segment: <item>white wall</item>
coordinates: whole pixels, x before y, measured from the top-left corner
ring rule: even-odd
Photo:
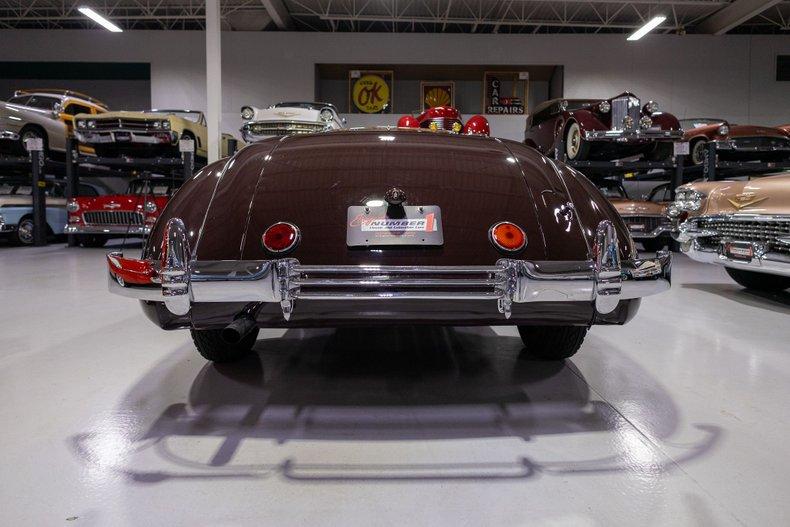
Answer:
[[[346,33],[231,32],[223,33],[223,129],[235,133],[241,124],[237,109],[246,104],[264,105],[284,99],[313,99],[315,90],[315,63],[529,64],[564,65],[566,97],[608,97],[629,89],[645,100],[653,98],[678,117],[717,116],[744,123],[781,124],[790,122],[790,82],[775,82],[775,54],[790,54],[790,39],[786,36],[759,36],[651,35],[637,42],[626,42],[624,35],[501,35]],[[118,35],[100,31],[4,30],[0,32],[0,60],[99,61],[151,62],[151,101],[154,106],[205,108],[205,46],[202,32],[127,31]],[[501,116],[491,118],[494,135],[516,139],[523,138],[524,118]],[[392,124],[397,116],[369,116],[349,115],[350,125]]]

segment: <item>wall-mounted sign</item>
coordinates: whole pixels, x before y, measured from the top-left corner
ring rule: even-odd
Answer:
[[[352,113],[383,114],[392,113],[392,87],[393,75],[392,71],[352,71],[359,74],[358,79],[349,74],[349,91],[350,101],[349,108]]]
[[[433,82],[421,81],[421,105],[420,107],[423,111],[429,108],[440,106],[455,106],[455,86],[453,81],[437,82]]]
[[[523,115],[527,113],[528,79],[524,79],[524,72],[485,72],[484,77],[484,110],[486,114],[507,115]]]

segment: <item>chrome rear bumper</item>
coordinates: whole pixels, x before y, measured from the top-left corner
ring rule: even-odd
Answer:
[[[18,133],[14,131],[8,130],[0,130],[0,140],[5,140],[16,141],[20,139],[20,137]]]
[[[669,252],[660,252],[655,259],[620,261],[617,234],[611,222],[603,220],[597,230],[593,259],[584,261],[533,261],[502,259],[490,266],[326,266],[304,265],[292,258],[256,261],[191,261],[184,224],[179,218],[168,221],[162,266],[126,259],[119,253],[109,253],[108,258],[110,291],[123,296],[164,303],[168,310],[175,315],[187,315],[192,303],[225,302],[275,302],[280,304],[284,318],[288,321],[296,300],[391,300],[396,299],[487,300],[496,301],[500,312],[509,319],[513,303],[540,302],[594,302],[597,311],[602,314],[613,312],[619,301],[656,294],[669,289],[671,278],[671,258]]]

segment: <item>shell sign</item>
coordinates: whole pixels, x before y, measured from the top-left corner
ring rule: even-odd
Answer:
[[[388,109],[390,101],[390,89],[385,79],[378,75],[371,74],[367,74],[357,79],[353,86],[352,95],[353,104],[359,111],[370,114],[377,113],[382,113]]]

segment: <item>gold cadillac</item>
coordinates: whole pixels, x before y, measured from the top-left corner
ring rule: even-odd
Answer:
[[[730,181],[700,182],[683,185],[676,190],[676,198],[669,210],[676,227],[673,235],[681,244],[681,250],[694,260],[721,265],[733,279],[744,287],[766,291],[779,291],[790,288],[790,171],[746,181]]]
[[[201,112],[192,110],[161,110],[156,109],[145,112],[131,112],[127,111],[109,112],[98,115],[80,114],[75,117],[75,130],[79,142],[93,146],[98,157],[175,157],[179,156],[179,139],[190,139],[194,141],[196,161],[205,161],[207,154],[207,131],[205,115]],[[231,154],[230,141],[234,139],[230,134],[222,134],[221,157],[225,157]]]

